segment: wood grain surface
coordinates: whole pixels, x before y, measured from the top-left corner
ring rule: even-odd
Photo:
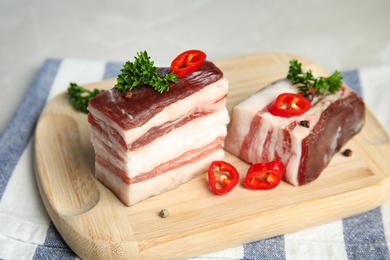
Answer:
[[[354,151],[352,157],[336,154],[330,164],[316,181],[297,188],[283,182],[272,191],[254,191],[246,189],[240,184],[227,196],[215,196],[208,188],[207,175],[203,174],[171,191],[148,199],[131,207],[126,207],[107,189],[94,178],[94,154],[89,135],[89,127],[86,115],[75,111],[71,106],[65,92],[49,101],[40,118],[35,132],[35,167],[36,179],[43,202],[54,224],[68,245],[83,259],[182,259],[232,247],[258,240],[292,232],[365,212],[382,204],[389,198],[390,152],[389,136],[371,112],[367,109],[365,126],[362,131],[344,146]],[[329,73],[320,66],[304,58],[286,54],[261,53],[215,61],[229,81],[227,104],[229,111],[239,102],[271,82],[287,76],[289,59],[298,58],[305,69],[310,68],[321,76]],[[244,178],[248,165],[226,152],[226,160],[234,164]],[[112,88],[116,79],[89,84],[88,88]],[[167,208],[170,214],[168,218],[160,218],[159,211]]]

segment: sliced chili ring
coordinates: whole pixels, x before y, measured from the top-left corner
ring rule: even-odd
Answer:
[[[248,169],[247,174],[244,180],[244,186],[249,189],[256,190],[269,190],[274,188],[279,185],[283,176],[285,168],[283,162],[274,160],[274,161],[254,164]]]
[[[173,72],[179,77],[183,77],[188,75],[194,72],[199,69],[204,62],[206,58],[206,54],[202,51],[198,50],[189,50],[180,54],[172,61],[169,72]]]
[[[268,111],[274,116],[287,117],[298,116],[303,114],[311,108],[311,103],[308,99],[303,96],[299,94],[291,93],[281,93],[269,107]]]
[[[211,189],[215,194],[219,195],[223,195],[229,192],[238,184],[239,180],[239,174],[236,168],[231,164],[224,161],[213,161],[210,165],[208,170],[208,174],[209,184]]]

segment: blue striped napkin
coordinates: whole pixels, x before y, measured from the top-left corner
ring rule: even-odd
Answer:
[[[76,259],[77,257],[61,238],[47,215],[40,198],[35,182],[32,164],[32,138],[36,122],[40,113],[48,99],[66,90],[70,82],[76,82],[80,85],[116,76],[124,64],[97,60],[63,59],[48,59],[41,67],[13,118],[0,134],[0,259]],[[193,259],[352,259],[390,259],[389,247],[390,231],[390,202],[363,214],[296,232],[267,239],[209,254],[192,258]],[[363,96],[368,107],[375,111],[378,118],[384,125],[390,131],[390,106],[388,100],[390,87],[390,65],[378,68],[366,68],[342,72],[344,79],[358,94]]]

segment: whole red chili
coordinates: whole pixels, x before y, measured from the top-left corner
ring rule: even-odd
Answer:
[[[303,114],[310,109],[311,105],[311,103],[308,99],[303,96],[299,94],[287,93],[281,93],[276,99],[270,106],[268,110],[272,115],[283,117],[287,117],[298,116]]]
[[[280,182],[283,176],[284,170],[285,169],[284,164],[280,161],[273,161],[254,164],[248,169],[247,174],[244,180],[244,186],[249,189],[256,190],[267,190],[275,188]]]
[[[239,180],[239,174],[236,168],[232,165],[224,161],[213,161],[210,165],[208,172],[208,176],[209,182],[211,189],[215,194],[219,195],[223,195],[229,192],[238,184]]]
[[[206,58],[206,54],[202,51],[198,50],[189,50],[180,54],[172,61],[169,72],[173,72],[179,77],[183,77],[190,74],[199,69],[204,62]]]

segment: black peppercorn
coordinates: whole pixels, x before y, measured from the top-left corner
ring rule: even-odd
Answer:
[[[300,125],[307,128],[311,128],[310,127],[309,121],[305,120],[301,120],[303,121],[300,121]]]
[[[347,157],[353,156],[352,155],[352,150],[350,149],[346,149],[343,151],[343,155]]]

